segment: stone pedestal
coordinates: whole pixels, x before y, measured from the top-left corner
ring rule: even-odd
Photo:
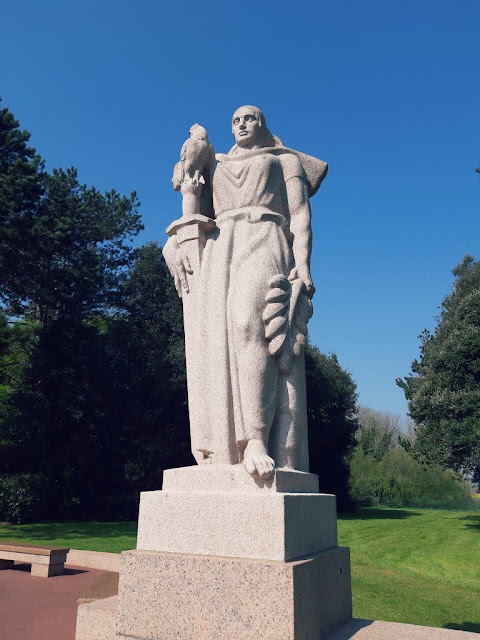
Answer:
[[[117,630],[122,638],[138,637],[150,640],[234,640],[318,640],[333,632],[351,617],[349,554],[348,549],[339,547],[290,562],[223,558],[141,551],[133,551],[122,554],[121,584],[119,589]]]
[[[141,494],[137,550],[122,553],[116,625],[109,638],[138,638],[144,640],[233,640],[323,640],[351,618],[350,566],[348,549],[337,547],[335,496],[318,493],[318,478],[312,474],[295,471],[277,470],[273,479],[265,483],[253,478],[240,466],[206,465],[165,471],[163,490]],[[91,620],[83,611],[78,617],[77,640],[93,640]]]
[[[337,546],[336,496],[318,493],[318,480],[314,474],[292,471],[277,470],[274,478],[269,482],[256,482],[244,469],[242,465],[215,467],[207,465],[166,471],[162,491],[141,493],[137,543],[137,549],[142,550],[268,560],[288,561]]]

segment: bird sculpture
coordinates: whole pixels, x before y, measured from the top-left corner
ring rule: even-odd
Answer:
[[[180,161],[175,165],[172,180],[174,190],[179,191],[186,178],[189,178],[194,185],[205,184],[205,180],[203,176],[205,169],[214,160],[214,151],[213,147],[209,141],[208,134],[205,128],[197,123],[191,126],[189,132],[190,137],[186,140],[182,146],[180,154]]]

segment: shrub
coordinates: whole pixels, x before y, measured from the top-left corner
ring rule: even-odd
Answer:
[[[52,495],[52,488],[48,480],[41,474],[14,474],[0,477],[0,520],[4,520],[16,524],[20,524],[40,520],[48,514],[49,507]]]
[[[437,465],[420,463],[403,449],[390,449],[380,460],[363,452],[361,448],[357,447],[351,459],[351,467],[350,486],[353,498],[361,505],[377,505],[449,508],[467,508],[473,506],[467,485],[460,476],[448,469],[444,469]]]

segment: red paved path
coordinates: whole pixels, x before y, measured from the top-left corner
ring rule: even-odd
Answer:
[[[0,570],[0,640],[74,640],[78,599],[98,596],[105,597],[116,593],[116,580],[118,574],[94,569],[66,567],[64,575],[47,578],[30,576],[30,565],[18,564],[12,569]]]

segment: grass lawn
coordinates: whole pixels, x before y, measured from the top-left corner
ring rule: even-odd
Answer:
[[[136,548],[137,522],[63,522],[61,523],[47,523],[16,525],[0,525],[0,542],[10,542],[14,541],[28,543],[67,547],[75,549],[120,553],[124,550]]]
[[[358,509],[354,514],[339,516],[339,544],[351,547],[352,580],[355,617],[360,617],[480,632],[480,513],[473,511],[469,512],[406,508],[393,509],[383,508]]]
[[[410,508],[392,509],[382,508],[359,509],[353,514],[339,516],[339,544],[351,547],[354,616],[480,632],[480,513],[473,511],[468,512]],[[100,551],[118,552],[136,547],[136,523],[67,523],[24,524],[19,526],[0,526],[0,541],[18,541]]]

